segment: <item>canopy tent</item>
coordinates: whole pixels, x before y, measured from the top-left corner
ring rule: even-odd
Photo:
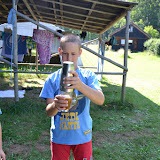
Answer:
[[[28,17],[33,19],[38,22],[39,21],[50,23],[54,24],[54,25],[66,27],[74,29],[92,32],[96,33],[101,34],[107,30],[115,23],[120,19],[126,15],[127,11],[131,10],[138,3],[120,1],[118,0],[62,0],[17,0],[14,1],[17,3],[17,11],[22,13]],[[12,7],[12,0],[1,0],[0,3],[0,23],[6,23],[7,21],[7,16],[9,12]],[[17,22],[22,22],[26,21],[25,19],[19,16],[17,18]]]
[[[27,36],[32,37],[33,35],[33,30],[36,29],[37,29],[37,25],[34,24],[30,22],[18,22],[17,25],[17,35]],[[43,22],[39,22],[39,23],[48,27],[51,28],[51,29],[56,31],[57,30],[61,30],[60,28],[52,24],[47,23]],[[12,24],[4,23],[5,24],[1,24],[0,27],[0,31],[3,31],[3,33],[5,29],[9,29],[12,30]],[[39,27],[40,30],[44,30],[44,28]]]
[[[40,26],[60,36],[62,35],[36,22],[40,21],[47,22],[56,25],[89,32],[98,33],[100,36],[99,40],[100,44],[99,54],[83,45],[81,47],[96,55],[103,60],[105,60],[123,69],[123,73],[98,72],[97,74],[108,74],[123,75],[122,91],[121,99],[123,103],[125,99],[125,89],[127,70],[127,62],[128,44],[129,32],[130,14],[130,10],[138,3],[120,1],[118,0],[69,0],[36,0],[1,0],[0,10],[0,14],[2,18],[0,19],[0,23],[5,23],[7,20],[7,16],[12,6],[16,12],[17,16],[17,22],[21,22],[30,21],[35,24]],[[109,59],[103,55],[104,51],[101,35],[115,24],[119,20],[126,15],[126,28],[125,39],[126,37],[124,60],[124,66],[117,63]],[[20,73],[17,68],[18,68],[17,61],[17,46],[16,42],[17,28],[15,24],[14,27],[13,36],[15,40],[13,45],[15,49],[14,52],[14,61],[15,67],[14,72],[15,80],[14,78],[15,88],[15,100],[18,101],[18,73]]]

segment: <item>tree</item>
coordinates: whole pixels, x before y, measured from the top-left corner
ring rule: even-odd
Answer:
[[[144,24],[144,26],[148,26],[152,25],[153,27],[154,28],[158,30],[159,32],[160,30],[159,23],[160,23],[159,21],[160,15],[156,13],[160,13],[160,4],[159,0],[130,0],[128,1],[134,2],[138,2],[138,5],[133,8],[131,12],[131,21],[138,22],[139,22],[141,18],[142,19]]]
[[[155,29],[153,29],[153,26],[146,26],[145,28],[144,26],[144,31],[149,34],[152,38],[159,38],[159,32]]]

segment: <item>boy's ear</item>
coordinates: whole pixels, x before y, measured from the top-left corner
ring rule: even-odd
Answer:
[[[82,53],[82,49],[80,49],[80,53],[79,55],[80,57]]]
[[[60,56],[62,53],[62,51],[60,47],[58,48],[59,52]]]

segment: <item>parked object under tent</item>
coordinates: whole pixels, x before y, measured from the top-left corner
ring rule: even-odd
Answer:
[[[124,60],[124,66],[121,65],[109,59],[103,55],[99,54],[99,53],[103,53],[102,51],[98,53],[86,47],[83,44],[82,47],[83,48],[98,56],[98,57],[111,63],[123,69],[123,73],[118,74],[123,75],[122,96],[123,103],[125,99],[125,87],[127,71],[127,63],[128,43],[129,31],[128,33],[130,10],[138,3],[120,1],[114,0],[100,0],[102,1],[94,0],[80,0],[76,1],[68,0],[61,2],[54,0],[52,2],[48,0],[40,0],[38,1],[34,0],[30,1],[24,0],[20,0],[16,3],[18,1],[13,0],[13,5],[11,0],[2,0],[0,8],[2,11],[2,18],[0,22],[5,23],[6,21],[6,15],[9,13],[5,11],[7,7],[8,11],[12,8],[14,8],[16,12],[17,16],[17,21],[20,22],[25,21],[29,21],[41,27],[46,29],[55,34],[59,36],[63,36],[61,34],[52,30],[47,27],[38,23],[39,20],[45,22],[51,23],[56,25],[89,32],[97,33],[101,35],[123,17],[126,16],[126,34],[125,39],[126,37]],[[19,100],[16,96],[18,92],[18,75],[16,67],[14,71],[15,77],[15,98],[17,102]],[[14,63],[17,67],[17,56],[16,37],[13,46],[15,46],[14,55]],[[17,28],[16,23],[13,28],[14,36],[17,35]],[[111,73],[103,72],[99,70],[97,74],[109,74]],[[98,41],[101,43],[103,40]],[[103,69],[103,66],[99,68]]]

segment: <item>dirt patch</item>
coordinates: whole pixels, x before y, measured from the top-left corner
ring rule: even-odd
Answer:
[[[12,154],[29,154],[30,150],[31,152],[32,146],[32,145],[17,144],[11,144],[6,150],[6,155],[7,153]]]
[[[16,143],[9,145],[7,145],[7,142],[4,142],[3,145],[6,146],[7,146],[5,150],[6,155],[9,154],[28,155],[32,149],[32,147],[35,147],[38,152],[43,152],[50,149],[50,138],[49,131],[44,131],[35,145],[32,145],[32,142],[29,142],[29,144],[16,144]]]

